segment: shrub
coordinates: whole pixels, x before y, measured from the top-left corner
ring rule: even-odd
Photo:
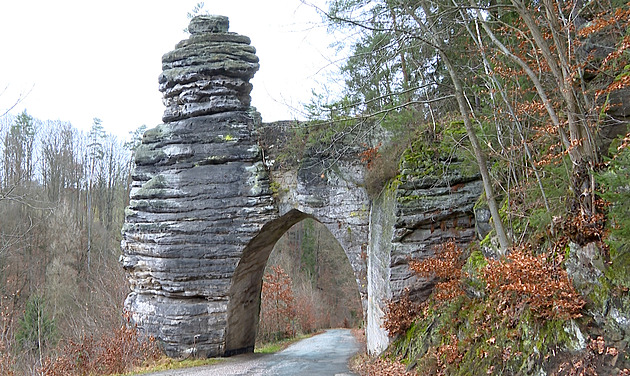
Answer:
[[[423,260],[411,260],[409,263],[410,268],[419,275],[425,278],[438,278],[439,282],[435,285],[434,292],[434,297],[436,301],[441,302],[449,301],[464,294],[462,287],[461,280],[463,275],[462,270],[464,263],[462,256],[462,250],[452,241],[436,246],[436,253],[434,257]]]
[[[490,300],[495,302],[497,311],[503,311],[516,316],[527,306],[536,317],[543,319],[568,319],[581,317],[581,310],[585,303],[584,299],[577,293],[566,271],[561,267],[559,259],[554,259],[544,253],[537,256],[531,254],[526,245],[512,250],[506,258],[499,260],[488,260],[488,264],[482,271],[482,278],[486,283]]]
[[[436,247],[436,251],[435,256],[424,260],[410,260],[409,265],[412,270],[423,278],[438,278],[439,280],[434,288],[433,299],[439,303],[451,301],[455,298],[464,294],[461,283],[463,262],[462,257],[462,250],[453,242],[451,241]],[[393,300],[388,303],[384,320],[383,326],[388,332],[390,336],[396,336],[402,334],[411,327],[421,311],[421,306],[417,302],[413,302],[409,297],[409,291],[405,290],[404,294],[397,300]]]
[[[77,341],[69,340],[62,348],[60,354],[56,357],[47,357],[39,371],[42,376],[80,375],[80,376],[97,374],[102,375],[118,374],[126,372],[148,361],[155,360],[162,354],[154,338],[141,338],[136,326],[130,324],[130,314],[124,313],[125,323],[111,332],[97,339],[92,335],[85,335]]]
[[[381,144],[371,149],[364,145],[367,148],[359,154],[362,162],[366,164],[365,187],[369,197],[376,197],[390,180],[394,179],[399,173],[399,164],[400,158],[406,146],[406,142],[402,142],[394,144],[389,144],[381,147]]]
[[[417,318],[420,311],[420,306],[409,298],[408,290],[406,290],[404,294],[397,300],[390,301],[387,305],[386,312],[383,323],[383,328],[387,330],[390,336],[394,337],[405,333],[412,325]]]
[[[487,264],[481,270],[480,278],[485,284],[487,304],[494,306],[497,313],[505,314],[515,320],[529,307],[534,317],[545,320],[580,318],[585,301],[577,292],[566,272],[562,267],[560,258],[552,258],[546,254],[536,256],[532,254],[527,245],[512,249],[507,257],[497,260],[486,260]],[[438,278],[431,298],[438,305],[451,302],[464,294],[462,279],[469,277],[462,270],[464,263],[461,249],[451,241],[437,247],[434,257],[423,260],[411,260],[409,264],[411,269],[423,278]],[[419,303],[410,300],[407,290],[400,299],[388,303],[383,326],[391,336],[400,335],[410,328],[421,312]]]

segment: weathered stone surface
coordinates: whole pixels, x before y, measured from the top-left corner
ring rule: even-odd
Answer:
[[[166,107],[162,120],[168,122],[217,113],[235,111],[248,111],[250,104],[250,94],[252,87],[249,81],[259,68],[255,48],[251,46],[249,38],[228,32],[228,18],[221,16],[202,16],[193,18],[189,26],[191,37],[177,45],[175,50],[165,54],[162,59],[163,71],[159,78],[159,88],[163,95],[163,101]]]
[[[264,158],[257,137],[263,131],[258,117],[249,107],[251,86],[248,82],[258,68],[258,60],[248,38],[227,32],[227,17],[194,18],[189,26],[192,36],[163,57],[163,72],[159,81],[165,104],[164,123],[146,132],[135,156],[135,166],[123,234],[121,264],[128,274],[131,290],[125,304],[138,326],[160,340],[170,356],[206,356],[229,355],[253,350],[259,314],[262,277],[267,259],[275,243],[292,225],[310,216],[325,224],[344,247],[356,274],[358,286],[365,301],[366,287],[364,254],[367,242],[369,201],[365,192],[357,182],[361,180],[362,170],[352,165],[340,163],[339,173],[321,178],[319,172],[302,169],[291,171],[272,171],[276,181],[290,180],[286,198],[273,197],[270,187],[269,159]],[[309,180],[317,174],[317,185]]]
[[[568,256],[566,262],[566,269],[577,290],[587,301],[585,308],[594,321],[590,326],[591,335],[602,335],[614,342],[614,346],[625,347],[630,339],[630,316],[629,312],[630,302],[630,297],[627,293],[623,294],[613,293],[604,275],[611,273],[610,267],[611,263],[607,263],[602,256],[602,252],[597,243],[589,243],[583,246],[570,242]]]
[[[275,198],[281,215],[296,210],[314,218],[326,226],[344,250],[354,271],[365,314],[367,307],[367,275],[366,266],[367,246],[369,238],[369,220],[370,200],[363,186],[364,167],[354,158],[346,158],[338,157],[333,167],[323,170],[321,162],[306,154],[298,167],[288,168],[279,168],[274,165],[278,153],[283,151],[284,144],[280,141],[285,138],[283,134],[287,128],[292,126],[291,122],[278,122],[266,125],[262,131],[268,137],[274,135],[276,143],[266,143],[265,152],[267,163],[271,168],[272,182],[282,188],[276,193]]]
[[[425,300],[431,292],[435,281],[419,277],[409,269],[408,263],[410,259],[426,259],[434,254],[435,247],[448,241],[453,241],[465,248],[475,237],[475,221],[473,208],[483,189],[480,177],[476,174],[465,174],[456,167],[457,163],[452,163],[448,173],[440,175],[408,170],[410,178],[403,177],[403,181],[394,188],[387,188],[373,204],[371,209],[370,232],[370,240],[368,254],[368,300],[367,323],[367,350],[372,353],[379,353],[389,345],[389,338],[382,327],[384,313],[387,301],[397,299],[408,290],[411,297],[417,301]]]
[[[257,117],[249,108],[250,79],[258,68],[255,49],[249,45],[249,39],[227,32],[227,17],[202,17],[193,19],[189,28],[193,41],[164,56],[164,71],[160,78],[160,86],[167,107],[164,117],[166,123],[146,132],[136,155],[129,205],[123,230],[123,250],[122,265],[127,270],[132,291],[126,301],[126,307],[132,312],[134,321],[143,329],[157,337],[170,355],[195,354],[201,356],[222,355],[225,351],[225,337],[232,280],[243,250],[264,224],[278,216],[269,187],[269,175],[263,163],[255,132]]]
[[[219,15],[210,15],[206,16],[199,16],[192,19],[187,30],[192,34],[213,33],[219,32],[224,33],[228,31],[229,25],[229,21],[228,17]]]
[[[397,220],[396,211],[396,190],[386,189],[375,201],[372,206],[370,216],[370,239],[368,248],[367,283],[367,293],[366,334],[367,348],[370,354],[379,354],[384,351],[389,344],[388,334],[382,326],[384,320],[385,310],[388,300],[392,298],[391,283],[391,258],[394,246],[392,242],[395,224]]]
[[[373,353],[382,351],[390,340],[381,325],[386,302],[399,296],[406,287],[416,298],[428,295],[433,282],[418,278],[409,271],[408,258],[430,257],[435,245],[452,239],[465,244],[475,236],[473,206],[481,191],[479,178],[454,168],[446,175],[416,174],[412,165],[404,166],[405,176],[397,187],[388,191],[372,205],[363,186],[364,169],[355,158],[334,157],[335,163],[323,170],[321,161],[307,152],[299,165],[286,168],[273,163],[282,147],[287,123],[261,124],[259,116],[249,108],[251,86],[248,82],[258,68],[258,60],[248,38],[227,31],[228,18],[212,16],[193,19],[189,28],[193,35],[164,56],[160,86],[166,107],[162,124],[146,132],[136,153],[129,204],[123,229],[121,264],[127,272],[131,290],[125,304],[139,328],[156,337],[171,356],[211,356],[230,355],[253,350],[260,308],[260,298],[264,268],[274,244],[292,225],[306,218],[313,218],[324,224],[344,249],[355,275],[367,324],[368,349]],[[264,148],[258,145],[265,135]],[[271,190],[271,181],[279,189]]]

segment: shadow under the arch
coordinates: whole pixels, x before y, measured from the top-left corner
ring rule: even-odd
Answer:
[[[297,223],[304,219],[313,217],[294,208],[282,216],[264,225],[261,230],[249,243],[245,248],[233,276],[229,292],[229,301],[227,314],[226,337],[224,356],[230,356],[254,351],[260,307],[260,300],[263,275],[267,261],[276,243],[288,229]]]

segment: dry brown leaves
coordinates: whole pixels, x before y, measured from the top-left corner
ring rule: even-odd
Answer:
[[[373,147],[369,147],[367,144],[363,144],[363,146],[366,149],[358,154],[362,163],[366,163],[367,170],[371,170],[374,166],[374,163],[380,156],[379,150],[383,143],[379,143],[379,144]]]
[[[417,318],[420,312],[420,308],[418,304],[412,301],[409,297],[408,291],[407,289],[404,295],[395,301],[390,301],[387,305],[386,312],[383,323],[383,328],[388,331],[389,335],[393,337],[405,333],[411,326]]]
[[[410,268],[421,276],[427,278],[434,277],[442,279],[452,279],[461,277],[461,267],[463,263],[461,259],[462,251],[453,241],[439,245],[436,249],[434,257],[423,260],[410,260],[409,263]]]
[[[497,260],[488,260],[488,264],[482,271],[482,278],[487,284],[487,289],[492,298],[497,304],[497,311],[518,313],[523,306],[528,306],[537,317],[545,319],[565,319],[581,317],[581,310],[585,302],[575,289],[565,270],[561,267],[557,261],[545,254],[535,256],[525,247],[512,250],[505,259]]]
[[[282,267],[278,266],[272,266],[272,270],[263,277],[263,282],[261,298],[260,334],[265,341],[270,340],[277,340],[283,338],[290,337],[295,334],[294,321],[296,314],[296,310],[294,293],[292,287],[292,280]]]
[[[118,374],[126,372],[148,361],[155,360],[162,355],[154,338],[141,338],[135,326],[130,324],[130,314],[125,314],[126,323],[119,328],[96,340],[93,335],[86,335],[78,341],[68,341],[57,357],[45,359],[39,373],[44,376],[89,375],[97,374],[102,375]]]
[[[464,294],[464,292],[461,286],[463,260],[462,257],[462,251],[454,242],[450,241],[437,247],[435,256],[431,258],[423,260],[411,260],[409,263],[410,268],[419,275],[426,278],[436,277],[441,280],[435,285],[434,292],[434,297],[437,302],[446,302]]]
[[[406,370],[406,366],[399,361],[377,357],[371,357],[366,354],[364,354],[355,358],[351,366],[352,370],[362,376],[412,376],[416,374]]]

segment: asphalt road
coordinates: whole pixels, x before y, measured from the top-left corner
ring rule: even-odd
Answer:
[[[301,375],[318,376],[333,376],[354,375],[349,371],[348,364],[349,359],[360,350],[360,345],[348,329],[333,329],[310,338],[298,342],[275,354],[246,354],[228,358],[218,364],[186,369],[167,371],[151,374],[151,376],[204,376],[219,375],[223,376],[250,375],[262,375],[285,376]]]

